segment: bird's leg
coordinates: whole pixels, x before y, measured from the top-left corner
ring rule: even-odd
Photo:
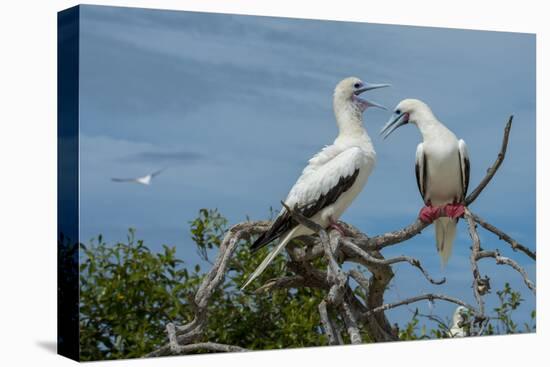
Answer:
[[[439,218],[442,214],[442,208],[440,207],[433,207],[431,203],[431,201],[428,201],[424,207],[420,210],[418,218],[424,223],[428,223],[429,224],[433,223],[433,221]]]
[[[447,216],[451,218],[456,219],[462,217],[463,217],[465,210],[464,204],[455,200],[453,203],[445,205],[443,209],[446,215]]]
[[[337,231],[344,237],[346,236],[346,232],[344,228],[335,220],[331,217],[329,219],[329,224],[328,228],[330,229],[334,229]]]

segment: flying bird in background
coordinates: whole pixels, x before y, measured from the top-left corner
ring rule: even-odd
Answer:
[[[386,125],[380,130],[385,139],[397,128],[409,123],[417,126],[424,140],[417,146],[415,170],[418,188],[425,204],[419,215],[419,219],[426,223],[434,223],[437,249],[442,261],[442,265],[446,264],[451,254],[458,220],[464,213],[463,201],[467,193],[470,175],[470,162],[466,144],[436,118],[427,104],[417,99],[405,99],[398,104],[392,116]]]
[[[369,84],[355,77],[350,77],[339,82],[334,91],[333,106],[339,133],[333,144],[325,147],[311,159],[285,200],[285,204],[292,209],[296,208],[305,216],[325,228],[332,227],[342,232],[342,228],[337,224],[337,220],[364,187],[375,164],[376,154],[368,134],[363,126],[362,114],[369,107],[386,108],[373,102],[360,98],[361,94],[367,91],[390,86],[386,84]],[[289,212],[283,208],[268,230],[259,236],[251,246],[251,250],[255,251],[278,239],[278,243],[243,285],[242,290],[262,273],[269,264],[285,247],[295,237],[312,234],[311,230],[293,220]]]
[[[145,176],[134,178],[112,178],[113,183],[114,182],[123,182],[136,183],[144,185],[150,185],[152,181],[153,178],[157,176],[165,170],[165,168],[158,170],[149,174]]]

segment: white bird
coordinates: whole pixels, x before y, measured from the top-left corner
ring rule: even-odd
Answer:
[[[467,322],[468,316],[468,309],[463,306],[458,306],[455,311],[453,315],[452,325],[448,332],[448,336],[452,338],[457,337],[464,337],[468,335],[463,325]]]
[[[415,170],[418,188],[425,204],[420,212],[419,217],[423,222],[430,223],[434,222],[436,239],[436,246],[442,261],[443,266],[448,262],[455,237],[458,218],[464,214],[464,207],[463,202],[468,189],[470,170],[470,162],[466,144],[436,118],[427,104],[417,99],[405,99],[398,104],[392,116],[386,125],[382,128],[381,133],[386,138],[397,128],[406,124],[411,123],[417,126],[423,138],[423,142],[417,145]]]
[[[375,164],[376,154],[368,134],[363,126],[362,113],[369,107],[386,108],[373,102],[360,98],[360,94],[366,91],[389,86],[385,84],[372,84],[364,82],[355,77],[350,77],[339,82],[334,91],[333,106],[339,133],[333,144],[325,147],[311,159],[285,200],[285,204],[291,208],[298,208],[303,215],[325,228],[331,226],[342,232],[336,221],[364,187]],[[313,234],[311,230],[295,222],[287,210],[283,208],[268,230],[259,236],[251,247],[254,252],[279,238],[279,242],[243,285],[242,290],[262,273],[272,260],[283,250],[290,240],[299,236]]]
[[[152,181],[153,178],[157,176],[165,170],[165,168],[161,169],[144,176],[135,178],[112,178],[112,181],[117,182],[127,182],[136,183],[144,185],[150,185]]]

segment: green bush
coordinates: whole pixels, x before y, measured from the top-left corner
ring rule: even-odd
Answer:
[[[168,322],[185,323],[193,319],[193,306],[189,301],[196,291],[204,275],[199,265],[188,264],[178,259],[175,247],[163,246],[162,253],[154,253],[140,240],[135,240],[135,231],[130,229],[127,242],[108,246],[101,237],[86,246],[80,244],[80,354],[82,360],[95,360],[140,357],[167,343],[165,327]],[[287,348],[326,345],[327,341],[322,331],[317,307],[324,295],[320,290],[305,288],[289,290],[284,289],[260,294],[240,291],[240,287],[269,251],[265,248],[251,256],[248,248],[250,243],[245,242],[233,255],[223,285],[214,293],[209,306],[208,326],[202,341],[212,341],[255,349]],[[200,257],[207,263],[216,254],[227,228],[227,220],[215,210],[201,209],[197,218],[190,223],[191,236]],[[511,314],[521,302],[521,297],[507,286],[503,291],[497,292],[502,304],[495,311],[497,315],[486,329],[488,333],[518,333],[518,327],[511,319]],[[447,337],[446,330],[450,321],[438,320],[438,327],[429,331],[419,321],[420,314],[416,312],[410,322],[401,328],[400,340]],[[291,274],[286,270],[286,259],[279,255],[249,289],[253,289],[269,279]],[[525,331],[534,331],[534,312],[532,325],[525,325]],[[363,340],[369,342],[369,336],[363,331]],[[356,288],[359,298],[363,296],[360,288]],[[323,266],[321,259],[315,266]]]
[[[127,243],[119,243],[113,246],[105,243],[101,236],[87,246],[81,244],[80,279],[80,316],[81,360],[90,360],[140,357],[166,343],[165,325],[169,322],[185,323],[193,319],[192,306],[188,301],[196,291],[204,274],[199,265],[192,266],[178,259],[174,247],[164,246],[163,253],[155,254],[140,240],[135,241],[135,230],[130,230]],[[247,275],[251,273],[267,253],[266,248],[253,256],[248,251],[249,242],[235,252],[223,285],[214,295],[209,309],[208,330],[203,339],[257,349],[287,348],[322,345],[327,342],[321,331],[317,307],[323,296],[320,291],[311,289],[281,290],[260,294],[239,291]],[[228,223],[217,211],[201,210],[198,217],[191,224],[191,235],[200,256],[209,262],[208,253],[218,248]],[[277,258],[255,284],[260,284],[265,280],[286,274],[285,261],[283,256]]]

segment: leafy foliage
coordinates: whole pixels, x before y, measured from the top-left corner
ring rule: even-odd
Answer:
[[[325,337],[319,328],[320,324],[317,307],[323,296],[320,291],[311,289],[287,290],[276,290],[270,293],[256,293],[249,291],[240,291],[240,286],[245,283],[246,278],[260,263],[267,254],[267,247],[252,255],[248,249],[250,245],[246,240],[244,245],[237,249],[229,265],[224,284],[214,296],[214,301],[210,307],[208,331],[204,340],[214,340],[221,343],[234,344],[253,349],[267,349],[312,346],[325,344]],[[228,222],[216,210],[208,211],[203,209],[191,224],[191,233],[200,253],[207,254],[209,250],[214,250],[219,247]],[[269,279],[287,275],[285,258],[279,255],[254,284],[262,284]]]
[[[87,246],[80,244],[80,324],[81,360],[90,360],[140,357],[166,343],[165,327],[168,322],[187,323],[193,319],[192,298],[204,276],[200,265],[186,263],[177,258],[175,247],[163,246],[162,253],[154,253],[140,240],[135,240],[135,231],[131,229],[126,243],[107,245],[101,236]],[[244,241],[232,257],[223,285],[216,292],[209,307],[208,327],[202,341],[212,341],[255,349],[287,348],[326,345],[327,341],[322,331],[317,307],[324,295],[321,290],[306,288],[289,290],[283,289],[262,293],[239,290],[248,275],[256,268],[267,253],[266,247],[252,255],[248,250],[250,243]],[[227,228],[227,220],[216,210],[201,209],[197,218],[190,222],[190,235],[203,262],[208,262],[217,252]],[[421,314],[417,310],[410,321],[400,331],[400,340],[411,340],[448,337],[449,321]],[[518,326],[511,320],[511,314],[522,301],[521,297],[508,286],[497,294],[502,303],[495,311],[497,316],[487,328],[487,333],[507,333],[518,332]],[[251,290],[272,278],[289,275],[284,257],[279,255],[254,284]],[[429,331],[419,323],[421,317],[430,317],[439,326]],[[355,291],[360,299],[365,297],[361,288],[356,286]],[[525,331],[534,331],[534,312],[532,325],[525,325]],[[362,330],[363,341],[369,342],[369,336]],[[326,266],[320,258],[313,266]]]
[[[169,322],[185,323],[191,321],[193,314],[189,299],[196,291],[204,274],[199,265],[191,266],[176,258],[176,248],[165,246],[163,253],[155,254],[140,240],[136,241],[134,230],[130,230],[127,243],[119,243],[113,246],[106,244],[101,237],[89,246],[81,245],[80,283],[80,316],[81,360],[113,359],[139,357],[166,343],[165,325]],[[259,294],[240,291],[240,287],[266,254],[266,249],[252,256],[248,250],[249,242],[236,251],[229,266],[230,270],[222,287],[215,293],[210,309],[208,331],[204,339],[221,343],[234,344],[254,349],[286,348],[322,345],[326,343],[325,335],[321,332],[317,306],[323,296],[320,291],[311,289],[281,290]],[[201,210],[198,217],[191,222],[191,236],[202,259],[209,261],[208,255],[219,247],[228,223],[216,210]],[[255,284],[261,284],[268,279],[286,274],[285,259],[279,256]]]
[[[496,292],[500,305],[494,309],[496,315],[487,326],[487,330],[486,334],[490,335],[501,334],[509,334],[529,332],[534,332],[536,329],[536,314],[534,310],[530,314],[531,323],[525,323],[522,331],[511,317],[512,313],[518,308],[523,300],[520,293],[511,289],[509,283],[505,283],[504,289]]]
[[[198,285],[199,277],[195,274],[191,274],[175,256],[175,249],[165,246],[163,253],[153,254],[142,242],[134,240],[134,231],[130,230],[127,243],[119,243],[113,246],[105,244],[100,235],[96,244],[92,243],[89,247],[80,245],[84,256],[80,266],[80,320],[81,358],[85,360],[138,357],[148,352],[165,341],[165,323],[171,321],[183,321],[182,315],[189,314],[189,305],[181,301]]]
[[[58,316],[58,341],[57,339],[59,353],[74,358],[78,358],[78,328],[76,326],[78,322],[79,297],[78,280],[78,244],[60,233],[58,240],[58,306],[57,312]]]

